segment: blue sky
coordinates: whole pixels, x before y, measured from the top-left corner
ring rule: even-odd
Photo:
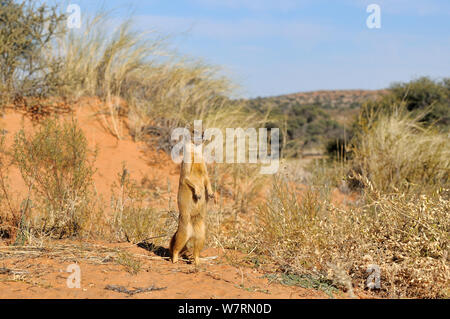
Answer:
[[[166,0],[110,0],[102,2],[89,0],[63,1],[80,5],[82,14],[91,13],[102,4],[104,8],[113,9],[115,18],[121,20],[133,9],[136,28],[143,31],[155,30],[173,35],[172,44],[179,52],[222,66],[224,70],[240,87],[240,95],[248,97],[277,95],[302,91],[325,89],[375,89],[384,88],[394,81],[407,81],[419,76],[426,75],[436,79],[450,76],[450,0],[284,0],[188,0],[184,1]],[[381,9],[381,29],[369,29],[366,25],[367,14],[366,7],[372,3],[378,4]]]

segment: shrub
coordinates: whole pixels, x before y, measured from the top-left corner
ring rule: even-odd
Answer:
[[[75,121],[60,123],[53,119],[47,119],[34,134],[28,134],[22,129],[16,135],[13,148],[15,161],[27,186],[31,189],[36,216],[32,228],[38,232],[60,238],[80,234],[84,222],[89,218],[92,193],[92,179],[94,172],[93,165],[95,157],[92,159],[85,136]]]
[[[320,147],[330,138],[334,139],[340,135],[342,131],[342,126],[331,118],[330,114],[324,111],[322,107],[317,105],[302,104],[296,102],[291,105],[289,104],[276,105],[268,98],[260,101],[256,100],[250,100],[247,102],[250,107],[257,110],[262,113],[267,113],[268,120],[273,127],[279,127],[282,135],[282,145],[284,157],[299,157],[304,150]]]
[[[325,152],[330,159],[335,159],[338,161],[343,160],[347,160],[349,159],[351,154],[350,153],[348,149],[349,140],[350,138],[338,137],[338,138],[330,140],[327,141],[325,145]]]
[[[61,23],[65,16],[58,13],[55,7],[50,7],[45,4],[36,5],[32,0],[23,1],[5,0],[0,3],[0,21],[1,25],[0,32],[0,103],[10,103],[12,98],[19,96],[38,96],[43,97],[55,92],[62,84],[59,80],[57,74],[62,62],[57,56],[50,54],[53,40],[62,32]]]
[[[267,202],[259,208],[261,239],[255,236],[259,248],[254,252],[271,257],[271,261],[276,263],[279,271],[298,276],[312,276],[320,281],[333,280],[334,286],[347,290],[352,294],[354,286],[362,289],[366,288],[367,268],[374,264],[381,268],[381,289],[377,292],[384,297],[410,297],[431,298],[448,297],[448,253],[450,200],[449,193],[450,144],[447,136],[433,127],[425,127],[421,119],[403,108],[379,114],[354,137],[352,148],[352,157],[347,163],[343,160],[341,172],[352,170],[350,181],[362,187],[360,204],[350,204],[345,208],[338,208],[330,204],[326,185],[332,180],[338,181],[334,175],[336,168],[314,173],[313,183],[301,196],[283,179],[275,179],[272,191]]]
[[[416,113],[428,108],[432,108],[420,121],[429,124],[436,123],[441,126],[450,126],[450,93],[449,78],[445,78],[441,81],[434,81],[427,77],[422,77],[407,83],[395,83],[391,86],[390,90],[397,100],[403,100],[408,111]]]
[[[375,123],[378,117],[384,114],[395,114],[399,107],[404,108],[414,116],[420,116],[420,122],[427,126],[435,124],[441,129],[448,130],[450,123],[450,92],[449,79],[445,78],[441,81],[434,81],[427,77],[422,77],[406,83],[396,83],[392,84],[387,93],[376,100],[369,100],[363,104],[358,121],[354,126],[357,132]]]

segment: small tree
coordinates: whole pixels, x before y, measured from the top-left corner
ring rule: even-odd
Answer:
[[[59,33],[64,31],[61,23],[64,18],[63,14],[58,13],[56,7],[49,7],[45,4],[37,5],[31,0],[18,1],[12,0],[0,0],[0,102],[8,102],[12,96],[44,96],[60,85],[55,75],[60,67],[62,62],[52,54],[45,54],[51,47],[51,43]]]

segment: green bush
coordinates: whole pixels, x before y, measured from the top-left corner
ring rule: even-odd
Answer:
[[[355,125],[356,130],[360,130],[368,127],[377,120],[378,116],[384,114],[393,114],[400,108],[404,108],[414,116],[420,117],[420,122],[427,126],[435,124],[441,129],[448,130],[450,123],[450,78],[445,78],[440,81],[435,81],[427,77],[422,77],[415,80],[404,83],[394,83],[390,88],[387,94],[376,100],[370,100],[363,104],[358,121]]]
[[[450,125],[450,78],[443,79],[442,81],[434,81],[427,77],[423,77],[408,83],[396,83],[391,86],[390,90],[397,100],[403,99],[407,110],[413,112],[419,112],[429,107],[432,109],[420,120],[426,124],[438,123],[436,124],[446,126]]]

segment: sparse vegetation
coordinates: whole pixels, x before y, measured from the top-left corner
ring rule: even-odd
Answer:
[[[138,259],[126,252],[120,252],[117,256],[117,263],[124,266],[128,272],[135,275],[136,274],[140,271],[141,267],[141,263],[139,259]]]
[[[306,151],[317,149],[321,152],[321,147],[327,140],[339,136],[343,130],[342,125],[332,119],[328,113],[319,106],[315,105],[302,105],[298,103],[290,104],[273,105],[268,102],[261,105],[257,104],[258,100],[249,100],[249,108],[256,108],[261,114],[268,114],[268,121],[266,128],[276,127],[280,128],[283,155],[286,157],[300,157]]]
[[[401,193],[393,194],[383,194],[374,190],[368,191],[365,196],[365,205],[349,209],[341,209],[322,201],[317,191],[310,189],[301,198],[280,180],[274,182],[274,188],[267,203],[260,208],[261,224],[259,243],[259,252],[277,263],[279,271],[298,276],[312,276],[320,281],[332,280],[335,286],[351,292],[355,287],[362,289],[366,288],[367,269],[370,264],[377,264],[381,270],[381,283],[380,294],[387,297],[425,297],[429,298],[448,297],[448,286],[449,274],[447,257],[450,202],[448,198],[448,191],[442,191],[429,195],[418,195],[408,197]]]
[[[80,233],[90,213],[92,192],[92,178],[94,173],[93,162],[95,157],[89,151],[84,133],[80,130],[75,121],[62,123],[52,119],[48,119],[41,125],[36,133],[30,134],[22,130],[17,133],[13,149],[14,162],[18,167],[25,183],[29,189],[33,213],[26,216],[31,231],[59,238],[76,235]]]
[[[167,237],[171,235],[175,230],[176,226],[176,221],[175,216],[171,216],[172,211],[165,211],[159,212],[151,207],[151,200],[150,191],[138,186],[137,182],[131,178],[129,173],[125,166],[118,176],[118,183],[113,184],[113,194],[111,200],[111,209],[112,213],[111,226],[114,239],[121,241],[125,240],[137,244],[151,238],[154,245],[159,245],[164,243]]]

